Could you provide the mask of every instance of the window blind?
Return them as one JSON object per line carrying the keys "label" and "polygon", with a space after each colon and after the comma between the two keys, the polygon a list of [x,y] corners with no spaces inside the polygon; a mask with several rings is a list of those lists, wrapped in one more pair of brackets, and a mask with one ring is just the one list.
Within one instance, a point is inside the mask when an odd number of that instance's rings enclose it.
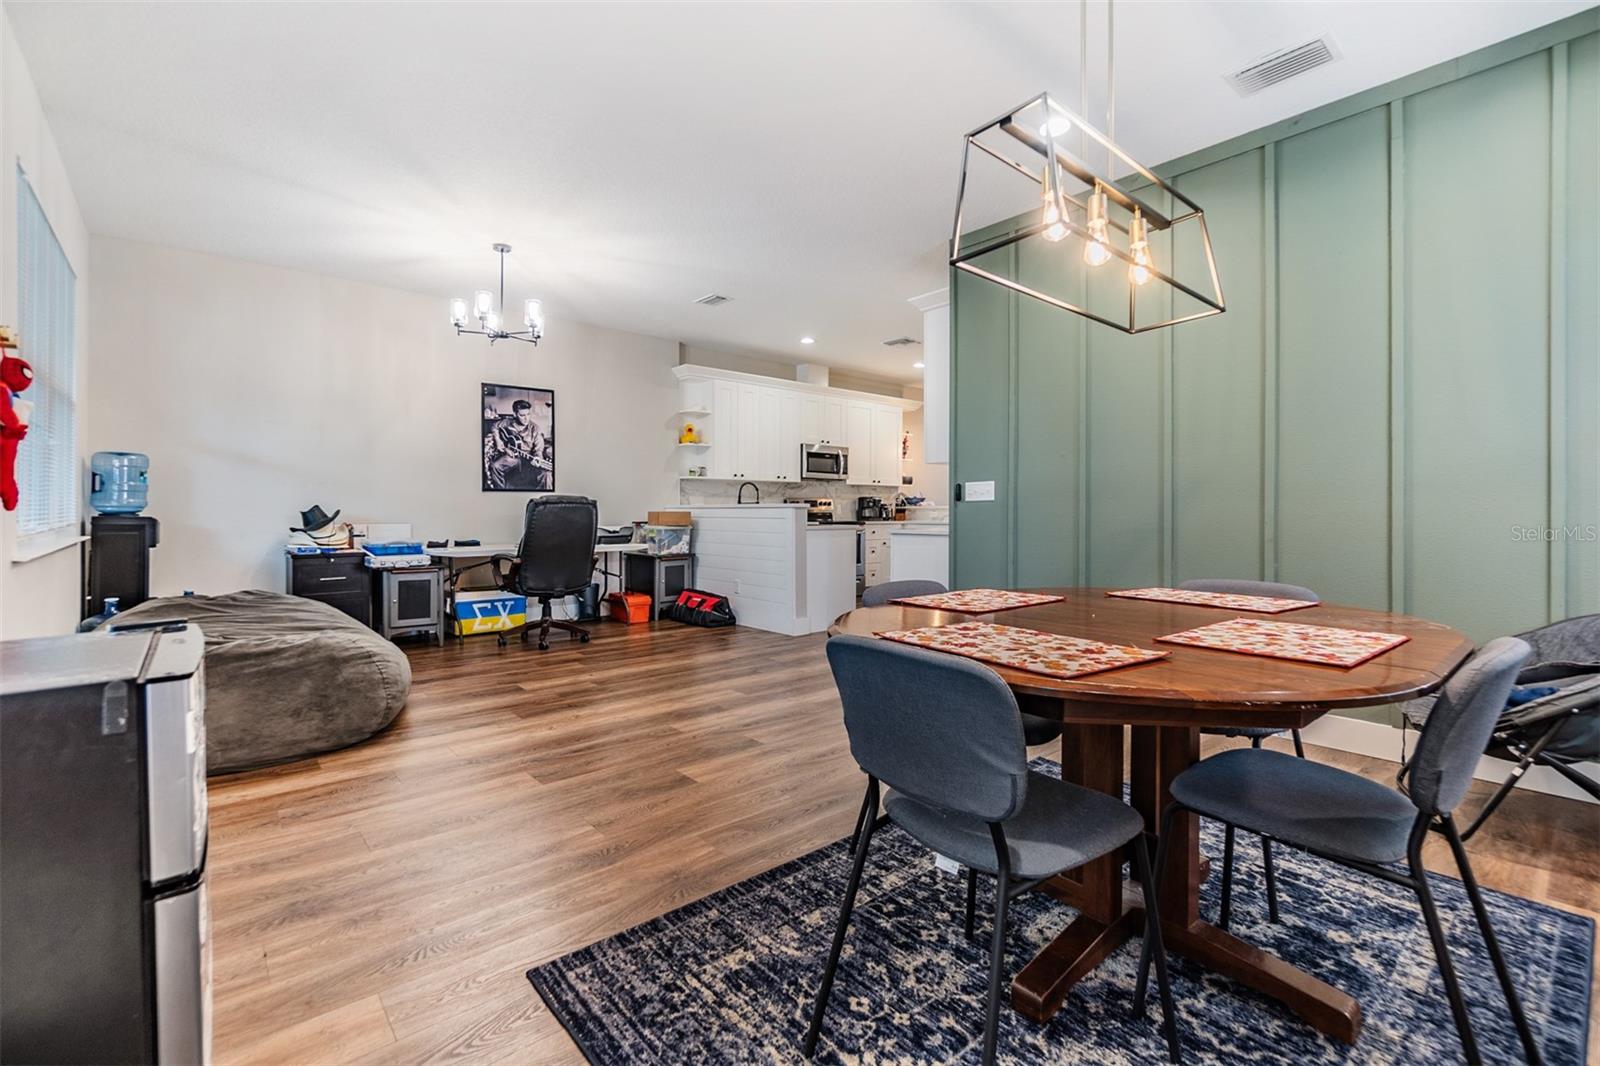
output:
{"label": "window blind", "polygon": [[76,278],[29,182],[18,168],[18,225],[19,355],[33,367],[34,383],[20,398],[33,404],[28,433],[19,449],[17,462],[20,500],[17,512],[18,536],[75,528],[79,517],[76,426],[75,293]]}

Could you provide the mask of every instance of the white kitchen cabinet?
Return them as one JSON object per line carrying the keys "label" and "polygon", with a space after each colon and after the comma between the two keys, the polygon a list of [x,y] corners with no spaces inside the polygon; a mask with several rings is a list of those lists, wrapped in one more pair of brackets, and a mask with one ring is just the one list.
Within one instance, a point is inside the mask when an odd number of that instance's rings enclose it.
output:
{"label": "white kitchen cabinet", "polygon": [[823,398],[819,396],[800,396],[799,415],[799,427],[801,442],[807,444],[820,443],[822,439],[822,414]]}
{"label": "white kitchen cabinet", "polygon": [[863,529],[864,583],[868,587],[883,583],[890,580],[890,534],[887,523],[867,523]]}
{"label": "white kitchen cabinet", "polygon": [[[916,404],[887,398],[877,402],[869,395],[702,367],[681,366],[674,369],[682,386],[683,419],[693,415],[703,434],[702,446],[682,445],[685,468],[705,466],[707,477],[725,480],[798,483],[802,480],[801,443],[843,446],[850,448],[850,484],[884,490],[897,489],[900,477],[899,451],[903,410]],[[709,409],[709,418],[698,415]]]}
{"label": "white kitchen cabinet", "polygon": [[757,459],[752,469],[744,470],[744,476],[760,481],[799,482],[799,396],[790,390],[778,388],[760,388],[757,395],[758,422],[754,430],[757,436]]}
{"label": "white kitchen cabinet", "polygon": [[900,482],[900,444],[902,416],[899,407],[867,402],[850,402],[847,408],[847,439],[850,452],[849,483],[859,486],[898,490]]}
{"label": "white kitchen cabinet", "polygon": [[802,397],[793,391],[778,389],[778,416],[776,422],[779,461],[777,467],[780,481],[798,483],[801,479],[801,452],[802,436],[800,426]]}
{"label": "white kitchen cabinet", "polygon": [[900,459],[902,416],[900,409],[893,407],[874,405],[872,409],[870,442],[872,457],[873,485],[897,492],[900,485]]}
{"label": "white kitchen cabinet", "polygon": [[848,443],[846,407],[846,401],[834,397],[805,395],[801,398],[800,415],[800,443],[844,446]]}
{"label": "white kitchen cabinet", "polygon": [[833,397],[823,397],[822,402],[820,443],[835,445],[841,445],[846,439],[846,401]]}
{"label": "white kitchen cabinet", "polygon": [[757,386],[740,384],[738,388],[736,456],[733,477],[740,479],[753,479],[759,476],[762,447],[760,400],[762,390]]}
{"label": "white kitchen cabinet", "polygon": [[876,484],[872,454],[872,429],[874,405],[864,401],[850,401],[846,407],[846,443],[849,450],[848,484],[869,486]]}
{"label": "white kitchen cabinet", "polygon": [[758,422],[755,431],[757,435],[757,458],[751,469],[745,472],[746,476],[759,481],[780,481],[781,461],[778,432],[780,397],[778,390],[769,388],[758,388],[757,393]]}
{"label": "white kitchen cabinet", "polygon": [[896,523],[889,532],[887,580],[895,581],[916,580],[930,580],[949,586],[949,539],[947,526],[928,523]]}
{"label": "white kitchen cabinet", "polygon": [[738,385],[733,382],[720,380],[713,383],[711,407],[711,425],[707,438],[709,445],[706,462],[708,477],[730,479],[735,477],[739,435],[738,414]]}

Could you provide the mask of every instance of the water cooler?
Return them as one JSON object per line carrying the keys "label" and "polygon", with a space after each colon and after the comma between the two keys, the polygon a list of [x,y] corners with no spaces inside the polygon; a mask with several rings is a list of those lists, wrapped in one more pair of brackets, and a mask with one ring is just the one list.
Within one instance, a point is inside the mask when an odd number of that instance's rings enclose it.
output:
{"label": "water cooler", "polygon": [[148,457],[136,452],[95,452],[91,459],[90,505],[100,513],[91,518],[88,571],[88,591],[82,615],[86,618],[102,613],[106,597],[117,597],[121,611],[130,608],[149,598],[150,551],[159,544],[159,523],[155,518],[139,514],[148,503]]}

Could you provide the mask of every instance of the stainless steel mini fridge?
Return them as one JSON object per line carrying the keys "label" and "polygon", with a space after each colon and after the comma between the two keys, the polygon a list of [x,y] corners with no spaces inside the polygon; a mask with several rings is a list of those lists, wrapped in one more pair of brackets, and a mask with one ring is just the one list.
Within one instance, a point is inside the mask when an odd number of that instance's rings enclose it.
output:
{"label": "stainless steel mini fridge", "polygon": [[178,625],[0,643],[0,1061],[7,1063],[202,1063],[210,1059],[210,953],[205,873],[206,825],[203,635],[197,627]]}

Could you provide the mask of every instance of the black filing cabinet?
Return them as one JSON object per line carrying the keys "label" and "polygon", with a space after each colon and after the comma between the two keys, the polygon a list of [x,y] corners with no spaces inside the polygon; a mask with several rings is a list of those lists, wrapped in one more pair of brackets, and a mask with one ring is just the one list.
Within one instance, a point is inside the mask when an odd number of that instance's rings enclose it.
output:
{"label": "black filing cabinet", "polygon": [[157,519],[145,516],[100,514],[91,518],[88,566],[89,585],[84,617],[101,614],[106,597],[117,597],[119,610],[124,611],[145,601],[149,596],[150,552],[159,543],[159,524]]}
{"label": "black filing cabinet", "polygon": [[371,572],[364,564],[364,553],[358,549],[317,555],[297,555],[286,552],[286,588],[290,594],[317,600],[334,607],[367,626],[372,625],[372,585]]}

